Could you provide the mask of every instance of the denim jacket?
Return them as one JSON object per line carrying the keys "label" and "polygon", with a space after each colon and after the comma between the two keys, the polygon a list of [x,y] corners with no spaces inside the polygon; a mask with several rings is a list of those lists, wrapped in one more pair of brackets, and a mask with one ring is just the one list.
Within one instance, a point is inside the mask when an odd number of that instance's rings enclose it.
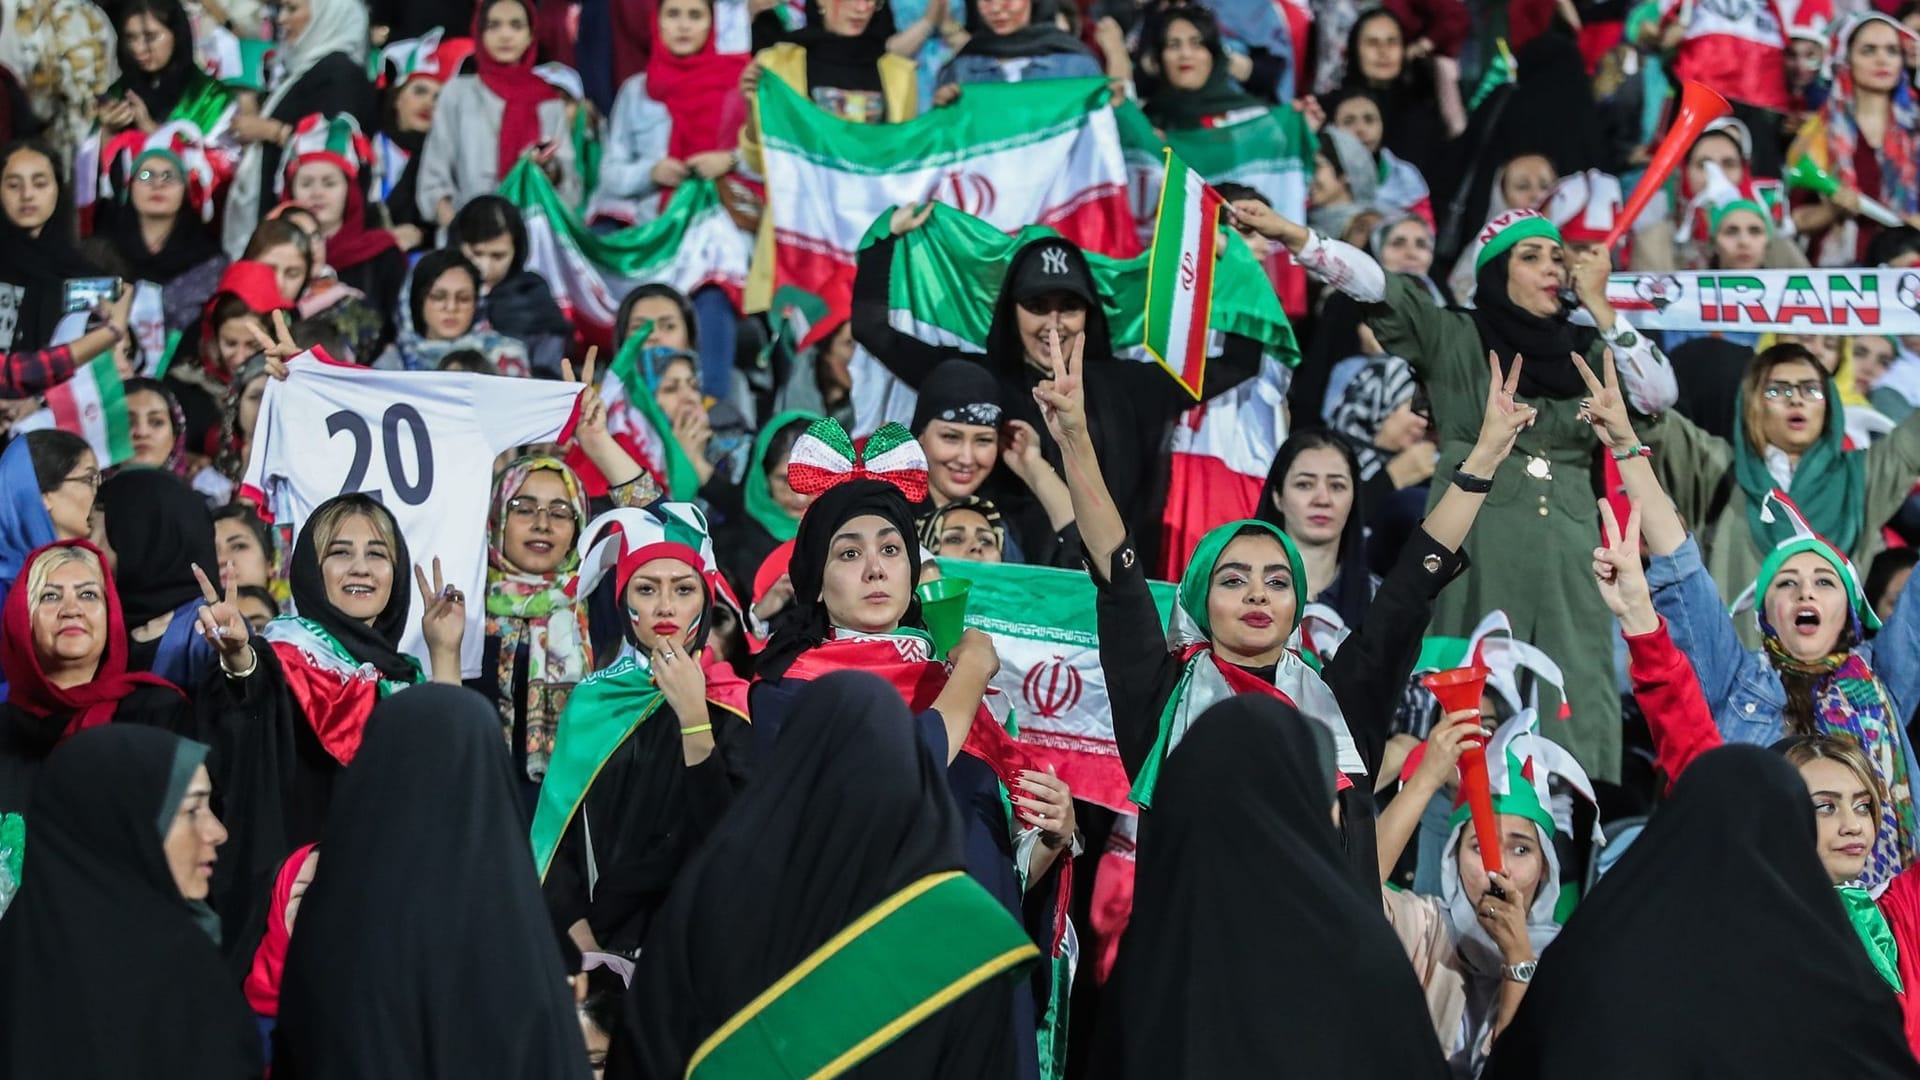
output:
{"label": "denim jacket", "polygon": [[938,85],[982,83],[1030,82],[1039,80],[1099,76],[1103,74],[1100,64],[1091,54],[1083,53],[1053,53],[1021,58],[1013,65],[1002,59],[987,56],[957,55],[942,70],[938,79]]}
{"label": "denim jacket", "polygon": [[[1716,726],[1726,742],[1769,745],[1785,736],[1785,690],[1765,653],[1743,649],[1694,538],[1690,536],[1671,556],[1654,556],[1647,571],[1656,609],[1667,621],[1673,641],[1691,661],[1707,701],[1712,704]],[[1905,723],[1920,695],[1920,587],[1918,574],[1905,586],[1892,614],[1874,640],[1856,648],[1885,686],[1896,713],[1892,727],[1899,735],[1909,777],[1920,777]]]}

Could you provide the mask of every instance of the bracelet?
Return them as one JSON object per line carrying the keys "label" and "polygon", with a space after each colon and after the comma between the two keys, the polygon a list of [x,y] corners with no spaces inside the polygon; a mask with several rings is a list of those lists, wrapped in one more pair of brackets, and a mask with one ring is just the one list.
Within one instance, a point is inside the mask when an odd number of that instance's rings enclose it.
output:
{"label": "bracelet", "polygon": [[711,722],[705,724],[689,727],[681,727],[680,732],[684,737],[709,732],[714,728]]}
{"label": "bracelet", "polygon": [[1494,483],[1493,479],[1476,476],[1465,471],[1463,467],[1457,467],[1452,479],[1453,485],[1470,494],[1485,494],[1491,491]]}
{"label": "bracelet", "polygon": [[221,666],[223,673],[228,679],[237,681],[249,678],[258,670],[258,652],[250,649],[251,663],[244,671],[235,672],[227,669],[223,662]]}
{"label": "bracelet", "polygon": [[1635,457],[1650,458],[1653,453],[1652,448],[1644,444],[1637,443],[1633,446],[1622,450],[1614,450],[1610,453],[1614,461],[1623,462]]}

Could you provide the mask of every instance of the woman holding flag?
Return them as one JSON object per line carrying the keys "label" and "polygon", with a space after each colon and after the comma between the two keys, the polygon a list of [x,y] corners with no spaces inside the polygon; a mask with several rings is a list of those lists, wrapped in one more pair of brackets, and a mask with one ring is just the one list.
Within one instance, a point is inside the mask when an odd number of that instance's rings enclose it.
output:
{"label": "woman holding flag", "polygon": [[644,509],[615,509],[595,519],[582,531],[580,589],[589,593],[611,569],[617,586],[625,640],[619,658],[574,688],[559,722],[532,826],[535,859],[555,923],[584,951],[638,952],[680,869],[746,781],[751,751],[745,682],[703,665],[719,587],[705,515],[694,504],[658,502]]}
{"label": "woman holding flag", "polygon": [[[1677,396],[1672,369],[1658,349],[1617,313],[1604,296],[1611,261],[1603,250],[1570,257],[1553,222],[1534,210],[1508,210],[1483,226],[1475,259],[1476,306],[1471,312],[1442,309],[1416,276],[1385,273],[1370,256],[1287,220],[1262,204],[1239,201],[1232,206],[1237,220],[1286,245],[1308,272],[1367,305],[1368,323],[1385,351],[1404,358],[1432,397],[1433,437],[1441,449],[1436,478],[1453,475],[1452,484],[1434,483],[1429,506],[1463,483],[1496,494],[1487,509],[1488,525],[1466,541],[1473,562],[1502,572],[1472,575],[1435,605],[1434,632],[1462,637],[1490,609],[1509,612],[1515,634],[1563,661],[1571,723],[1554,727],[1554,737],[1572,750],[1592,777],[1611,781],[1620,775],[1619,697],[1609,656],[1591,647],[1611,633],[1611,616],[1562,552],[1589,548],[1599,526],[1592,496],[1602,464],[1584,414],[1587,389],[1570,357],[1583,354],[1596,365],[1611,350],[1637,410],[1659,412]],[[1497,476],[1456,475],[1480,438],[1476,417],[1492,382],[1510,381],[1525,357],[1525,373],[1512,387],[1537,409],[1536,423],[1520,434],[1517,453]],[[1571,318],[1583,306],[1594,325]]]}
{"label": "woman holding flag", "polygon": [[1056,375],[1033,391],[1066,458],[1068,483],[1097,589],[1101,665],[1106,674],[1118,753],[1133,784],[1131,800],[1147,810],[1166,758],[1209,704],[1240,692],[1280,697],[1331,731],[1337,753],[1339,802],[1352,874],[1371,894],[1377,887],[1370,774],[1378,769],[1401,688],[1410,674],[1435,595],[1467,565],[1459,552],[1499,466],[1538,412],[1512,399],[1521,374],[1490,375],[1479,436],[1455,477],[1376,594],[1365,624],[1320,671],[1306,661],[1312,643],[1292,644],[1308,603],[1306,570],[1295,541],[1275,525],[1258,519],[1227,523],[1203,536],[1179,582],[1172,624],[1164,635],[1137,551],[1102,477],[1102,463],[1089,435],[1081,355],[1077,349],[1054,358]]}
{"label": "woman holding flag", "polygon": [[[990,636],[968,628],[947,653],[948,665],[937,662],[915,592],[921,574],[921,555],[910,504],[926,497],[926,464],[917,442],[898,424],[885,424],[859,448],[836,422],[818,422],[796,443],[788,464],[789,484],[814,497],[800,523],[789,568],[794,599],[759,658],[752,698],[756,745],[764,757],[794,713],[794,700],[806,684],[838,670],[864,670],[887,678],[914,713],[918,738],[946,762],[952,796],[966,812],[967,870],[1051,949],[1053,960],[1062,962],[1068,876],[1077,830],[1070,792],[1029,747],[1014,740],[987,701],[999,664]],[[1021,1076],[1037,1076],[1036,1031],[1043,1042],[1064,1039],[1057,1012],[1065,1003],[1043,974],[1014,1003]]]}

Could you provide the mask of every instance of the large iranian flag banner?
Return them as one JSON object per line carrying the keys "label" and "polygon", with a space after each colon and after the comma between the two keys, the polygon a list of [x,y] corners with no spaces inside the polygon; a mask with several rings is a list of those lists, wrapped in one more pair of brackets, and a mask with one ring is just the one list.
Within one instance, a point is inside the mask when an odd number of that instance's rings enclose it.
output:
{"label": "large iranian flag banner", "polygon": [[123,385],[113,358],[109,352],[82,366],[68,380],[49,389],[42,397],[47,407],[21,419],[12,426],[15,433],[23,433],[33,430],[58,429],[82,436],[95,454],[99,468],[104,469],[127,460],[134,454],[130,436],[130,423]]}
{"label": "large iranian flag banner", "polygon": [[[1117,753],[1104,674],[1099,661],[1095,611],[1095,587],[1086,573],[1046,567],[984,563],[945,558],[939,560],[943,577],[970,581],[966,625],[992,634],[1001,669],[990,685],[1007,697],[1016,718],[1020,740],[1048,750],[1061,778],[1072,788],[1074,796],[1128,814],[1135,812],[1126,797],[1130,787]],[[1160,582],[1149,583],[1164,622],[1173,605],[1174,586]]]}
{"label": "large iranian flag banner", "polygon": [[[773,291],[787,286],[820,296],[830,314],[814,323],[806,344],[848,317],[855,252],[870,226],[891,207],[936,200],[965,211],[1004,234],[1036,224],[1052,228],[1089,252],[1131,257],[1141,250],[1126,192],[1126,164],[1105,80],[1093,78],[1009,84],[969,84],[958,101],[903,124],[863,125],[832,117],[778,79],[760,79],[757,105],[764,146],[768,213],[772,221]],[[748,309],[764,308],[768,298],[748,295]]]}
{"label": "large iranian flag banner", "polygon": [[752,240],[731,220],[712,181],[692,180],[680,186],[658,219],[608,234],[595,234],[559,196],[543,172],[525,158],[503,180],[499,193],[522,210],[528,233],[527,268],[545,276],[557,301],[590,343],[608,345],[620,301],[636,286],[664,282],[686,295],[712,284],[726,290],[738,306],[752,252]]}

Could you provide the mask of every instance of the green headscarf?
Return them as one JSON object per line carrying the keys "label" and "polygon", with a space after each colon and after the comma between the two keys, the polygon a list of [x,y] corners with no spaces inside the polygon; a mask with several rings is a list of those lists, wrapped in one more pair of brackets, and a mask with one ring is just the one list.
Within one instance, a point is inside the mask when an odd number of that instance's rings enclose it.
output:
{"label": "green headscarf", "polygon": [[1274,524],[1253,519],[1246,519],[1221,525],[1206,533],[1197,544],[1180,581],[1176,595],[1176,605],[1193,623],[1203,637],[1211,641],[1212,633],[1206,609],[1211,576],[1226,546],[1244,531],[1261,530],[1278,540],[1287,555],[1295,604],[1289,634],[1300,625],[1309,601],[1303,563],[1296,545],[1284,531]]}
{"label": "green headscarf", "polygon": [[1880,630],[1881,622],[1865,596],[1853,566],[1830,545],[1817,538],[1802,537],[1781,542],[1764,559],[1756,579],[1755,592],[1755,606],[1762,609],[1773,580],[1787,559],[1805,552],[1815,553],[1828,563],[1840,577],[1848,597],[1849,606],[1867,630]]}
{"label": "green headscarf", "polygon": [[[1819,440],[1802,455],[1794,471],[1788,495],[1814,531],[1831,542],[1840,552],[1852,552],[1860,536],[1865,512],[1864,451],[1843,451],[1844,415],[1831,375],[1821,372],[1826,391],[1827,421]],[[1744,428],[1744,410],[1735,409],[1733,439],[1735,476],[1746,497],[1746,514],[1752,541],[1759,552],[1772,553],[1781,542],[1794,538],[1793,525],[1782,514],[1770,523],[1760,516],[1767,494],[1777,486],[1761,454],[1754,451]]]}
{"label": "green headscarf", "polygon": [[782,543],[795,539],[800,520],[789,515],[773,498],[764,462],[775,435],[783,428],[795,422],[814,423],[824,418],[818,414],[801,409],[778,413],[767,421],[755,439],[743,481],[745,488],[745,510],[777,541]]}

